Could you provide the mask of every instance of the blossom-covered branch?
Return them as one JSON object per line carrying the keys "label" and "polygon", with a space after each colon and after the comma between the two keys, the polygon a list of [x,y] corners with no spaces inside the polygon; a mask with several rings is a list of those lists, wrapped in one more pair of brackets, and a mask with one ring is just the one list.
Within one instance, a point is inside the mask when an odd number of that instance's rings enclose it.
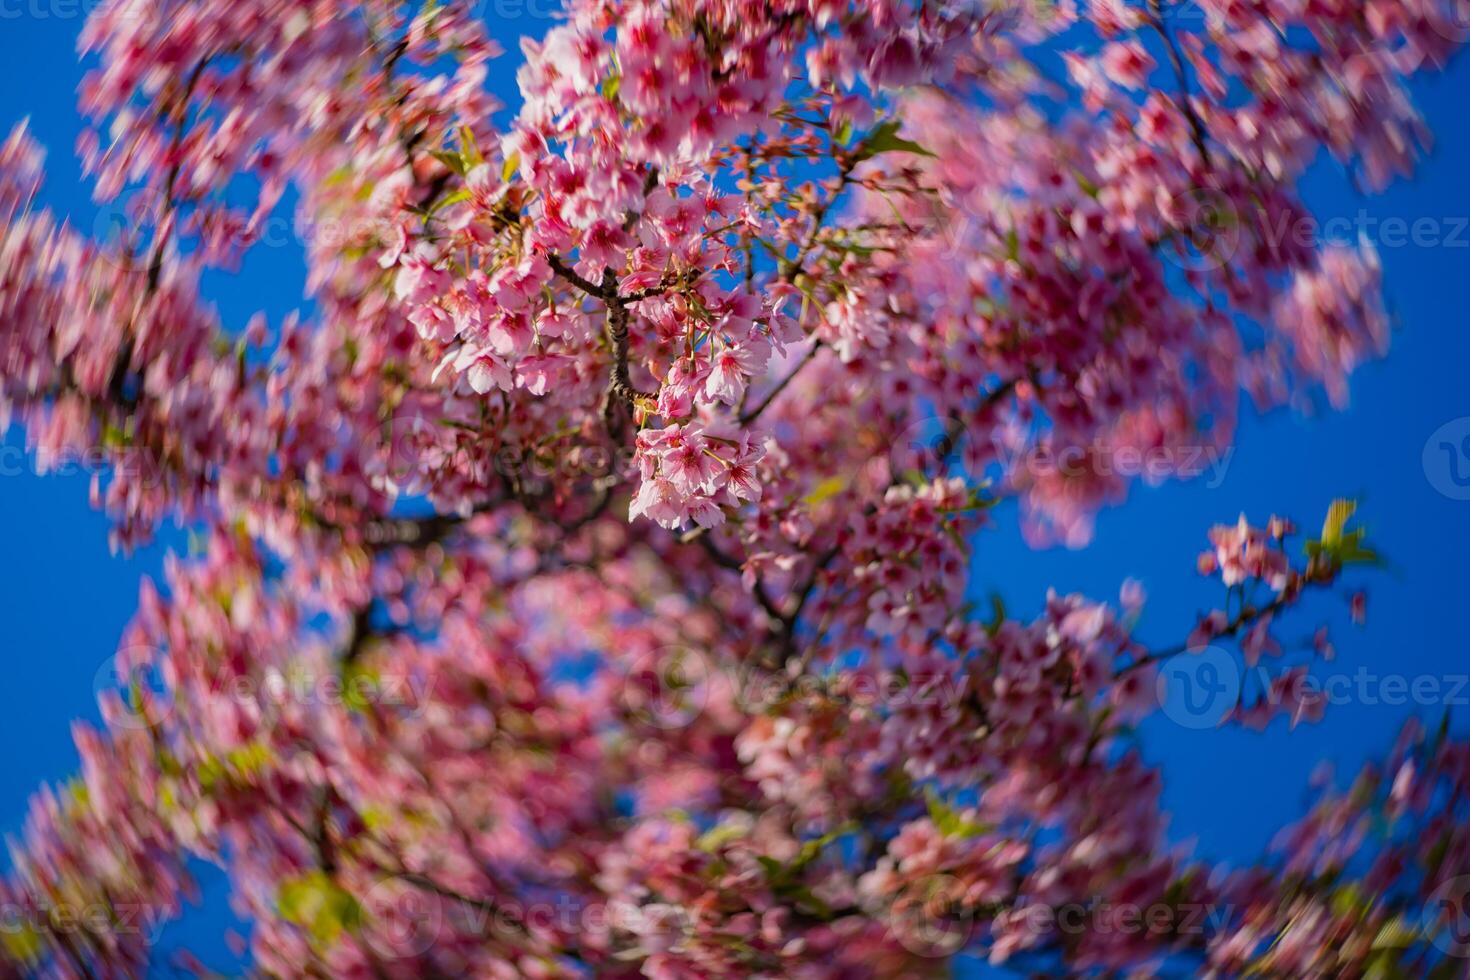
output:
{"label": "blossom-covered branch", "polygon": [[[1370,188],[1409,172],[1424,134],[1404,78],[1443,65],[1464,38],[1461,0],[1198,0],[1198,19],[1153,0],[1074,3],[787,0],[573,0],[544,37],[523,41],[519,105],[507,111],[485,92],[501,51],[464,2],[108,0],[86,21],[83,160],[123,233],[91,239],[44,208],[42,152],[20,127],[0,149],[0,415],[21,424],[41,466],[85,453],[123,548],[172,519],[197,530],[199,547],[148,587],[111,663],[102,730],[78,726],[81,777],[37,795],[0,898],[17,915],[0,948],[7,973],[136,976],[154,967],[156,924],[185,910],[198,860],[226,869],[254,967],[278,976],[913,976],[942,972],[960,952],[1035,970],[1394,976],[1460,972],[1455,890],[1469,871],[1463,744],[1415,730],[1343,798],[1331,794],[1256,867],[1231,872],[1168,845],[1158,774],[1134,749],[1135,723],[1161,707],[1165,671],[1195,656],[1265,668],[1208,723],[1259,725],[1321,713],[1303,680],[1333,649],[1325,631],[1297,650],[1277,635],[1304,595],[1349,588],[1349,615],[1361,617],[1357,576],[1374,558],[1346,503],[1303,550],[1286,520],[1218,526],[1200,570],[1221,577],[1226,597],[1178,647],[1150,651],[1133,633],[1143,595],[1129,585],[1116,605],[1052,593],[1034,618],[973,608],[982,536],[1001,501],[1016,500],[1030,541],[1085,546],[1095,514],[1130,490],[1117,456],[1150,453],[1170,479],[1230,446],[1242,390],[1264,407],[1343,400],[1352,369],[1384,351],[1389,333],[1373,251],[1284,240],[1276,229],[1307,213],[1295,184],[1325,149]],[[256,247],[291,191],[304,238],[310,313],[224,323],[200,285]],[[1129,925],[1126,909],[1159,910],[1155,924]]]}

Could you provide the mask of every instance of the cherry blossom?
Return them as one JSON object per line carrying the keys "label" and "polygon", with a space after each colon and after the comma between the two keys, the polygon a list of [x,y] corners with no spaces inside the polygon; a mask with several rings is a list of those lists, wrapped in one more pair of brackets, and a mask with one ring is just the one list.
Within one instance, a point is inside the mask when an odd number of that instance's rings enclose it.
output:
{"label": "cherry blossom", "polygon": [[[1128,580],[1116,604],[1052,591],[1026,616],[983,601],[986,529],[1016,512],[1031,543],[1087,546],[1096,514],[1145,482],[1198,476],[1187,460],[1231,450],[1242,391],[1263,408],[1345,404],[1353,370],[1387,350],[1382,268],[1369,246],[1317,248],[1278,231],[1309,215],[1297,182],[1326,152],[1368,190],[1409,174],[1428,137],[1404,81],[1445,64],[1463,41],[1463,6],[1451,0],[1198,0],[1195,17],[1166,2],[571,1],[542,34],[506,58],[467,3],[108,0],[86,19],[81,158],[119,233],[95,238],[46,208],[43,153],[22,125],[0,146],[0,418],[21,427],[40,469],[74,456],[97,461],[93,497],[125,550],[173,520],[198,541],[149,586],[99,685],[103,726],[77,728],[81,774],[36,794],[0,894],[16,921],[0,948],[5,975],[132,976],[163,968],[155,929],[191,903],[200,861],[224,868],[252,967],[281,976],[939,976],[963,952],[1023,970],[1281,976],[1463,974],[1451,907],[1470,873],[1470,748],[1415,726],[1345,792],[1323,782],[1320,801],[1259,863],[1232,869],[1176,844],[1136,724],[1160,712],[1166,670],[1220,656],[1248,677],[1220,725],[1296,727],[1324,712],[1313,671],[1334,654],[1326,624],[1296,625],[1335,596],[1358,623],[1374,555],[1348,501],[1333,502],[1317,538],[1281,518],[1215,526],[1195,567],[1218,585],[1218,607],[1171,620],[1179,642],[1153,647],[1137,635],[1145,589]],[[309,310],[234,324],[208,301],[209,273],[234,271],[289,202],[305,235]],[[492,72],[516,78],[520,104],[501,107],[485,90]],[[1131,925],[1127,909],[1159,910],[1160,927]],[[1130,456],[1164,461],[1144,474],[1118,463]]]}

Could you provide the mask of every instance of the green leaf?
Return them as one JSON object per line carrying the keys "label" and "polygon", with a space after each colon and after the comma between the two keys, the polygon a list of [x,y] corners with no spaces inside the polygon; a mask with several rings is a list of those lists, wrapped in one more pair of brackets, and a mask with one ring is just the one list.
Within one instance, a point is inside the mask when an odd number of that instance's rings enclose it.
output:
{"label": "green leaf", "polygon": [[442,150],[432,150],[430,155],[461,176],[467,174],[467,168],[460,154]]}
{"label": "green leaf", "polygon": [[24,921],[20,921],[15,925],[0,931],[0,941],[3,945],[9,958],[22,963],[31,963],[38,960],[44,948],[40,937],[33,927]]}
{"label": "green leaf", "polygon": [[879,124],[867,134],[855,150],[852,159],[854,164],[864,161],[884,152],[906,152],[929,157],[935,157],[933,153],[919,144],[897,135],[900,125],[897,121],[889,120]]}
{"label": "green leaf", "polygon": [[1338,917],[1358,917],[1368,907],[1368,901],[1355,883],[1349,882],[1334,892],[1331,899],[1331,908]]}
{"label": "green leaf", "polygon": [[1404,948],[1413,944],[1418,935],[1418,931],[1410,921],[1401,916],[1396,916],[1383,924],[1373,942],[1371,948],[1376,949]]}
{"label": "green leaf", "polygon": [[1096,199],[1099,195],[1100,189],[1094,184],[1083,174],[1079,171],[1075,170],[1073,172],[1074,179],[1085,194],[1092,198]]}
{"label": "green leaf", "polygon": [[468,169],[472,169],[484,163],[484,158],[479,149],[471,129],[467,126],[461,126],[459,131],[461,146],[461,155]]}
{"label": "green leaf", "polygon": [[980,836],[994,829],[992,825],[971,821],[931,791],[925,795],[930,818],[938,830],[946,836],[969,839]]}
{"label": "green leaf", "polygon": [[1322,530],[1321,543],[1328,548],[1334,547],[1342,540],[1343,532],[1348,521],[1356,511],[1357,505],[1355,501],[1343,498],[1334,500],[1330,506]]}
{"label": "green leaf", "polygon": [[428,208],[431,213],[436,212],[444,208],[470,199],[471,195],[468,189],[462,188],[441,198]]}
{"label": "green leaf", "polygon": [[830,477],[822,481],[803,499],[811,507],[817,506],[843,492],[848,486],[848,479],[840,475]]}
{"label": "green leaf", "polygon": [[714,827],[704,833],[697,841],[697,845],[700,849],[713,853],[717,851],[724,845],[745,836],[746,831],[734,823],[726,823]]}
{"label": "green leaf", "polygon": [[810,909],[823,919],[832,919],[833,911],[829,905],[805,886],[794,886],[786,891],[783,897],[790,899]]}
{"label": "green leaf", "polygon": [[1340,498],[1333,501],[1324,520],[1321,539],[1305,542],[1305,553],[1312,558],[1322,557],[1338,566],[1353,564],[1378,564],[1381,560],[1377,552],[1365,545],[1366,531],[1360,528],[1349,528],[1348,523],[1357,510],[1357,504],[1354,500]]}
{"label": "green leaf", "polygon": [[373,693],[381,689],[382,683],[381,672],[358,660],[354,660],[349,663],[343,663],[340,672],[343,702],[350,711],[363,714],[369,713],[374,699]]}
{"label": "green leaf", "polygon": [[1007,611],[1003,600],[999,593],[992,593],[990,597],[992,612],[992,618],[985,626],[987,634],[994,637],[1007,618]]}
{"label": "green leaf", "polygon": [[1405,975],[1396,961],[1397,957],[1394,951],[1390,949],[1374,950],[1369,957],[1366,968],[1362,975],[1364,980],[1398,980]]}
{"label": "green leaf", "polygon": [[306,928],[315,941],[324,946],[331,946],[344,931],[353,932],[361,927],[363,920],[363,909],[354,897],[323,871],[317,870],[283,882],[278,890],[278,904],[282,917],[288,921]]}
{"label": "green leaf", "polygon": [[791,869],[795,871],[800,871],[817,858],[825,847],[840,837],[849,832],[850,828],[843,826],[816,839],[805,842],[792,862]]}
{"label": "green leaf", "polygon": [[257,740],[230,751],[225,758],[233,772],[241,776],[250,776],[260,773],[275,759],[275,754],[267,742]]}
{"label": "green leaf", "polygon": [[196,776],[204,792],[210,792],[220,786],[240,787],[248,785],[252,778],[265,770],[276,758],[275,753],[266,742],[257,740],[231,750],[223,756],[207,756],[194,767]]}
{"label": "green leaf", "polygon": [[102,433],[102,446],[107,449],[124,448],[128,446],[131,441],[125,431],[112,423],[107,423],[104,427]]}
{"label": "green leaf", "polygon": [[801,888],[797,883],[798,877],[805,868],[818,857],[829,844],[852,831],[852,826],[844,825],[818,838],[804,842],[796,855],[786,864],[765,855],[758,855],[757,859],[766,873],[770,885],[778,894],[787,895]]}

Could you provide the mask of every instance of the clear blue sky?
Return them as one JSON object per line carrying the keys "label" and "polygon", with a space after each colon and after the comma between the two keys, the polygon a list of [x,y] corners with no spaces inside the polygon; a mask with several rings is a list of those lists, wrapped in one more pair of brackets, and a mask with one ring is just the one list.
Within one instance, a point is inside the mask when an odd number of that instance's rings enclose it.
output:
{"label": "clear blue sky", "polygon": [[[1217,589],[1193,572],[1209,525],[1232,520],[1242,511],[1261,521],[1274,510],[1313,525],[1334,495],[1354,495],[1391,569],[1364,576],[1370,591],[1368,626],[1338,631],[1337,672],[1434,678],[1443,696],[1470,674],[1465,629],[1470,502],[1444,495],[1447,461],[1426,474],[1423,447],[1441,425],[1470,416],[1470,341],[1464,303],[1470,281],[1470,128],[1463,116],[1470,91],[1470,62],[1462,58],[1448,73],[1415,84],[1419,104],[1437,141],[1415,180],[1375,197],[1359,197],[1335,166],[1318,167],[1305,191],[1321,216],[1364,225],[1379,243],[1396,331],[1390,356],[1355,376],[1349,410],[1308,420],[1285,413],[1247,417],[1223,481],[1134,488],[1128,503],[1101,516],[1093,545],[1085,551],[1031,551],[1021,542],[1011,507],[980,540],[975,565],[977,591],[999,590],[1018,615],[1037,611],[1049,586],[1111,599],[1125,576],[1141,578],[1151,595],[1141,634],[1151,644],[1165,646],[1188,632],[1194,612],[1218,602]],[[40,781],[68,776],[78,765],[68,728],[75,717],[97,718],[92,682],[134,608],[140,578],[159,575],[165,547],[183,547],[182,533],[165,534],[158,544],[125,559],[108,553],[106,520],[89,508],[86,477],[36,477],[18,451],[24,439],[12,430],[0,455],[0,660],[8,669],[0,693],[0,743],[10,747],[0,765],[0,832],[18,831],[26,797]],[[1349,768],[1384,751],[1409,714],[1438,721],[1443,704],[1393,704],[1387,687],[1332,707],[1323,723],[1287,734],[1281,721],[1264,733],[1188,729],[1156,715],[1142,732],[1147,755],[1163,767],[1174,837],[1196,841],[1202,855],[1245,862],[1263,851],[1274,830],[1301,812],[1309,774],[1324,758]],[[96,216],[72,149],[81,126],[73,102],[82,70],[73,51],[82,2],[0,1],[0,56],[11,82],[0,88],[0,135],[25,116],[51,155],[44,203],[89,228]],[[301,303],[301,253],[294,246],[258,250],[238,277],[215,277],[207,286],[227,322],[241,324],[262,304],[273,320]],[[513,105],[517,35],[545,31],[550,0],[492,0],[483,5],[508,51],[492,84]],[[228,964],[222,945],[224,883],[213,875],[206,882],[207,911],[167,930],[164,946],[186,942],[214,964]],[[1436,243],[1403,241],[1390,219],[1432,221]],[[1469,684],[1453,709],[1455,730],[1470,734]]]}

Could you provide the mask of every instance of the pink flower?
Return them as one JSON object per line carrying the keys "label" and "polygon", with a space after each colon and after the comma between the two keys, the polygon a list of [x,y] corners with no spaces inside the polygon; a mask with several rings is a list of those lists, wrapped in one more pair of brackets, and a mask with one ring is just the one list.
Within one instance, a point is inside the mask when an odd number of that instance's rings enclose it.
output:
{"label": "pink flower", "polygon": [[[1346,399],[1350,374],[1387,345],[1381,266],[1373,251],[1301,240],[1303,175],[1329,153],[1369,188],[1410,170],[1427,139],[1408,74],[1450,62],[1464,39],[1448,2],[1209,0],[1195,19],[1121,0],[1056,3],[572,1],[541,41],[525,41],[510,113],[488,93],[495,44],[471,5],[118,0],[86,18],[79,154],[111,222],[95,235],[44,208],[42,153],[22,126],[0,145],[0,422],[20,425],[39,470],[85,459],[118,547],[136,548],[167,521],[190,526],[200,541],[146,588],[98,693],[103,728],[77,727],[80,780],[36,794],[0,888],[24,941],[0,945],[0,974],[147,975],[156,917],[184,911],[200,857],[227,871],[252,971],[283,976],[911,976],[983,949],[996,961],[1028,951],[1061,974],[1144,975],[1178,959],[1218,976],[1408,975],[1453,960],[1442,899],[1470,870],[1470,745],[1414,726],[1341,794],[1319,780],[1320,799],[1265,860],[1235,871],[1180,850],[1140,719],[1156,709],[1187,723],[1159,689],[1173,671],[1240,654],[1254,669],[1228,697],[1239,725],[1316,719],[1326,705],[1310,666],[1334,655],[1324,626],[1307,650],[1283,648],[1308,594],[1344,585],[1342,569],[1287,545],[1290,521],[1215,527],[1198,567],[1227,593],[1185,638],[1135,639],[1144,589],[1125,580],[1115,607],[1052,590],[1028,619],[986,601],[985,528],[1018,515],[1028,541],[1085,547],[1100,513],[1142,482],[1222,477],[1244,388],[1264,407]],[[216,314],[209,289],[267,237],[289,187],[304,229],[309,312],[239,330]],[[57,899],[148,920],[78,931],[56,921]],[[528,916],[487,931],[485,914],[532,901],[606,916]],[[1198,930],[1150,914],[1216,910]],[[1202,672],[1183,706],[1221,693]],[[915,454],[932,419],[943,452]]]}
{"label": "pink flower", "polygon": [[1274,540],[1264,531],[1249,525],[1242,514],[1239,521],[1235,526],[1217,526],[1210,531],[1210,540],[1215,545],[1214,561],[1226,586],[1238,585],[1248,578],[1259,578],[1278,592],[1286,588],[1288,567],[1285,553],[1272,545]]}
{"label": "pink flower", "polygon": [[743,344],[731,344],[721,348],[713,357],[711,369],[706,381],[705,392],[708,397],[720,400],[730,405],[737,405],[745,390],[748,379],[764,366],[765,356]]}
{"label": "pink flower", "polygon": [[447,272],[437,268],[427,247],[421,245],[412,253],[400,257],[398,270],[394,284],[394,293],[397,298],[410,304],[419,304],[442,295],[448,291],[451,281]]}
{"label": "pink flower", "polygon": [[684,497],[670,480],[660,477],[644,480],[629,507],[629,519],[642,515],[666,526],[675,527],[682,521],[684,513],[683,501]]}
{"label": "pink flower", "polygon": [[467,346],[461,349],[454,362],[454,370],[463,372],[472,389],[479,394],[484,394],[493,389],[509,391],[514,389],[513,375],[508,365],[496,352],[487,348],[476,348]]}
{"label": "pink flower", "polygon": [[1109,80],[1124,87],[1134,89],[1143,89],[1147,87],[1149,77],[1155,66],[1154,60],[1137,41],[1112,42],[1105,47],[1102,57],[1102,66]]}

